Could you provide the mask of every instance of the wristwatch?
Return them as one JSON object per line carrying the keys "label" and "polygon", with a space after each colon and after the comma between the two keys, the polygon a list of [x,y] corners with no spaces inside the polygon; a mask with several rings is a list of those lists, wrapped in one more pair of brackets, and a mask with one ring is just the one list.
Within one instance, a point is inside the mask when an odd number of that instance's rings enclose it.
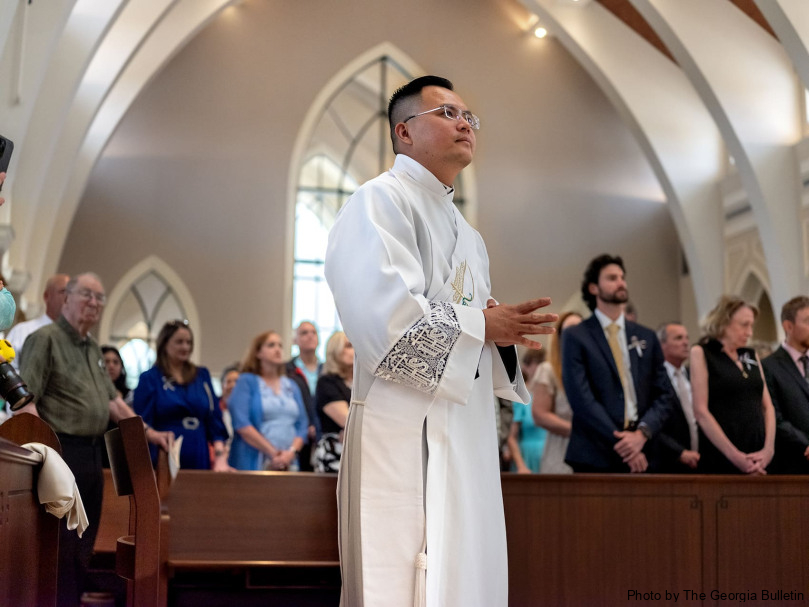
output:
{"label": "wristwatch", "polygon": [[644,422],[640,422],[637,428],[643,435],[648,442],[652,437],[652,433],[648,425]]}

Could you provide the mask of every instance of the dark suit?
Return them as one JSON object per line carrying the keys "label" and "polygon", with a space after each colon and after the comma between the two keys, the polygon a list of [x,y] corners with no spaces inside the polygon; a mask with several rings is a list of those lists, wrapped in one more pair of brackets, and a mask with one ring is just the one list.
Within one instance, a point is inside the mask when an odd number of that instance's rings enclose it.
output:
{"label": "dark suit", "polygon": [[[603,330],[594,313],[590,318],[564,332],[562,349],[564,387],[573,412],[572,426],[566,461],[570,466],[608,472],[629,472],[629,467],[613,449],[618,440],[612,433],[624,427],[625,405],[624,393],[619,373]],[[653,330],[626,320],[625,329],[630,359],[631,372],[637,400],[638,421],[646,424],[653,435],[653,440],[647,442],[643,449],[652,470],[658,464],[654,439],[673,409],[672,388],[664,367],[664,359],[659,342]],[[643,348],[631,347],[635,342],[643,344]]]}
{"label": "dark suit", "polygon": [[670,417],[666,421],[658,438],[658,461],[655,467],[651,472],[670,473],[694,473],[696,471],[678,460],[683,451],[691,449],[691,436],[687,420],[677,393],[672,385],[672,400],[674,404]]}
{"label": "dark suit", "polygon": [[776,443],[773,467],[775,471],[784,473],[801,474],[809,473],[809,463],[803,455],[806,448],[809,444],[809,386],[790,355],[783,347],[779,347],[775,352],[762,361],[763,371],[775,410],[776,422]]}
{"label": "dark suit", "polygon": [[[301,370],[296,366],[295,361],[296,356],[285,364],[286,375],[296,383],[300,390],[307,415],[309,426],[314,426],[316,430],[316,436],[311,442],[308,434],[299,454],[300,467],[301,471],[312,471],[311,458],[311,451],[314,445],[319,439],[321,435],[321,427],[320,420],[315,408],[314,394],[311,393],[307,379]],[[322,373],[323,363],[319,363],[317,371],[319,376]]]}

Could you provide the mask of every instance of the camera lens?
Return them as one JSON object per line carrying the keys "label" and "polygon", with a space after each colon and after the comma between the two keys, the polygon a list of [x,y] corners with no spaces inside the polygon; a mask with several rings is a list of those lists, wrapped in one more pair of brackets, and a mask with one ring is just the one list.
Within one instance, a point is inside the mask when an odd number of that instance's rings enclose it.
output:
{"label": "camera lens", "polygon": [[5,362],[0,364],[0,397],[4,398],[9,404],[12,411],[18,410],[33,400],[34,395],[28,391],[26,384],[9,363]]}
{"label": "camera lens", "polygon": [[6,399],[12,411],[15,411],[23,407],[32,401],[34,397],[34,395],[28,391],[26,386],[24,383],[20,386],[13,389],[10,393],[6,395]]}

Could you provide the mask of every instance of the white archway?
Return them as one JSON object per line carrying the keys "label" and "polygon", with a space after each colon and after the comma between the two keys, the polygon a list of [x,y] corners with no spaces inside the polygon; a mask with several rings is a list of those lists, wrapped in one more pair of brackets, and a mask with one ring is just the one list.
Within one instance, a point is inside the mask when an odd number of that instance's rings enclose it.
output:
{"label": "white archway", "polygon": [[[45,278],[55,272],[74,215],[91,172],[114,130],[136,97],[174,55],[219,13],[242,0],[55,0],[28,5],[17,0],[0,0],[3,10],[0,27],[0,46],[3,50],[0,78],[12,78],[15,68],[14,19],[4,15],[17,13],[17,5],[25,7],[28,51],[18,67],[25,73],[21,103],[0,99],[0,131],[17,141],[14,174],[3,189],[8,202],[0,213],[0,220],[12,218],[16,234],[6,264],[26,271],[33,277],[25,293],[39,293]],[[24,205],[14,205],[14,199],[26,201]]]}
{"label": "white archway", "polygon": [[[299,178],[303,165],[309,158],[309,145],[324,109],[343,86],[354,78],[362,69],[378,60],[389,58],[413,76],[422,75],[426,72],[403,51],[389,42],[383,42],[358,56],[335,74],[323,87],[310,106],[295,140],[288,176],[288,210],[287,214],[284,289],[284,302],[283,325],[287,333],[283,337],[291,343],[289,332],[293,321],[293,279],[296,205],[298,201]],[[464,205],[464,215],[471,224],[475,225],[477,214],[477,193],[474,166],[469,166],[464,171],[463,177]]]}
{"label": "white archway", "polygon": [[202,350],[201,346],[203,333],[200,323],[200,316],[191,293],[180,276],[165,262],[157,256],[151,255],[135,265],[123,276],[109,293],[106,308],[106,313],[102,317],[99,330],[99,337],[100,343],[110,343],[111,331],[116,312],[124,299],[129,293],[131,288],[143,277],[151,273],[157,274],[169,285],[179,302],[194,333],[194,350],[192,354],[192,360],[195,364],[199,364],[199,354]]}

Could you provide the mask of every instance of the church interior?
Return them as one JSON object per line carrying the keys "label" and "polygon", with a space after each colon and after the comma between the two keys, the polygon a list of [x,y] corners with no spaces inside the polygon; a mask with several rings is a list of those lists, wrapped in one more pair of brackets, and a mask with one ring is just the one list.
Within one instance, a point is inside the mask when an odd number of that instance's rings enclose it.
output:
{"label": "church interior", "polygon": [[[27,319],[43,313],[41,294],[49,275],[95,272],[106,287],[107,302],[96,338],[119,347],[127,363],[145,371],[154,360],[151,348],[164,321],[184,317],[194,329],[194,360],[216,376],[241,357],[252,336],[268,328],[278,331],[289,350],[295,325],[315,319],[324,341],[340,325],[322,273],[326,238],[338,209],[356,188],[394,163],[385,112],[391,92],[414,77],[431,73],[449,78],[481,123],[475,159],[456,183],[456,203],[487,244],[494,297],[504,303],[551,296],[550,311],[585,310],[579,287],[587,261],[603,252],[622,256],[638,321],[648,327],[679,320],[696,340],[702,320],[723,293],[740,295],[760,308],[753,340],[771,348],[784,338],[777,311],[809,286],[809,7],[806,0],[215,0],[0,0],[0,134],[15,143],[0,211],[1,273]],[[559,500],[546,504],[536,487],[514,478],[503,483],[507,514],[531,530],[541,516],[554,521],[590,511],[562,512],[564,500],[597,496],[602,519],[573,524],[576,531],[609,535],[618,497],[660,503],[666,528],[730,538],[738,544],[707,543],[672,532],[664,538],[696,561],[661,577],[628,574],[613,563],[601,577],[619,579],[598,604],[626,603],[631,579],[641,598],[702,576],[699,604],[729,604],[710,596],[711,590],[739,591],[737,574],[705,565],[755,548],[740,521],[759,521],[777,496],[782,519],[797,515],[806,540],[807,516],[798,506],[806,491],[798,483],[708,486],[695,481],[646,485],[636,480],[579,487],[564,479],[543,486]],[[535,583],[532,554],[508,553],[524,584],[512,604],[544,595],[544,604],[573,605],[572,557],[555,559],[571,542],[561,532],[540,537],[526,532],[519,549],[541,551],[540,565],[555,585]],[[332,590],[304,600],[334,600],[332,568],[289,568],[296,580],[316,578]],[[792,588],[809,579],[807,565],[781,563],[780,578],[761,582]],[[772,554],[806,551],[773,522],[756,535],[783,538]],[[713,501],[739,508],[732,521],[695,515],[712,511]],[[255,583],[276,589],[280,575],[272,570]],[[657,532],[660,518],[650,516],[637,527]],[[642,564],[650,556],[632,552],[624,560]],[[334,486],[299,489],[328,495]],[[191,570],[189,588],[205,585]],[[519,513],[539,501],[535,514]],[[184,604],[199,599],[188,589]]]}

